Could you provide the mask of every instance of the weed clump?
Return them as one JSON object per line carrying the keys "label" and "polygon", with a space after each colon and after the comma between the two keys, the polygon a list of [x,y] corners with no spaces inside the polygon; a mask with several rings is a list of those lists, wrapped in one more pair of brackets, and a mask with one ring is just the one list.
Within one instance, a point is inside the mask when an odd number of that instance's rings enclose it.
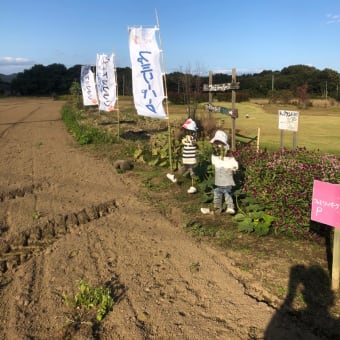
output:
{"label": "weed clump", "polygon": [[114,301],[111,296],[109,288],[101,287],[95,288],[90,286],[89,284],[82,280],[79,280],[79,291],[74,297],[66,296],[65,301],[68,306],[76,310],[81,314],[85,314],[89,310],[94,309],[96,312],[96,320],[101,321],[104,317],[111,309],[114,303]]}

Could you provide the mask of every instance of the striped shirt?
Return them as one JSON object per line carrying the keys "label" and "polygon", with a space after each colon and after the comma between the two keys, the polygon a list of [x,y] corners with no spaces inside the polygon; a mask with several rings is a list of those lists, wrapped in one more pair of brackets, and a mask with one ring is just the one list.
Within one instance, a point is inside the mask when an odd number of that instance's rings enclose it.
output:
{"label": "striped shirt", "polygon": [[182,161],[183,165],[191,165],[196,164],[196,153],[197,147],[195,138],[192,136],[188,135],[182,139],[183,148],[182,155]]}

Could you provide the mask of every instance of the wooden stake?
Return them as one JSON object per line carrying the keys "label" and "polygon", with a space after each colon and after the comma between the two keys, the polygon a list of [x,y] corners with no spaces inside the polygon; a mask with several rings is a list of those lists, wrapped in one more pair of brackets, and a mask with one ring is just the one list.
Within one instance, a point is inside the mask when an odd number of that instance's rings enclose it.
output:
{"label": "wooden stake", "polygon": [[337,290],[339,287],[339,282],[340,262],[340,229],[339,227],[334,229],[333,252],[332,275],[332,289]]}
{"label": "wooden stake", "polygon": [[258,128],[257,139],[257,149],[256,147],[257,152],[259,152],[260,140],[260,128]]}

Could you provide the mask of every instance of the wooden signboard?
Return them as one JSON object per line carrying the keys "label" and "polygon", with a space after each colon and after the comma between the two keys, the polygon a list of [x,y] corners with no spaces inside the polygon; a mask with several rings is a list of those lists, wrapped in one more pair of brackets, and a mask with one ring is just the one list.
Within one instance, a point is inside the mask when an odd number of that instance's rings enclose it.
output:
{"label": "wooden signboard", "polygon": [[283,150],[283,134],[284,130],[293,132],[293,150],[297,149],[296,148],[296,136],[298,129],[299,112],[296,111],[280,110],[278,112],[279,121],[280,139],[280,149]]}

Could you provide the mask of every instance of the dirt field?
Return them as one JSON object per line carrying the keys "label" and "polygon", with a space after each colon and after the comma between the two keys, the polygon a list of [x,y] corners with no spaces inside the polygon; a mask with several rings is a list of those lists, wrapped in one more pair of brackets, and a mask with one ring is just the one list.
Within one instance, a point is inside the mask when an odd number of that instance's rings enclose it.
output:
{"label": "dirt field", "polygon": [[[118,174],[109,163],[79,149],[65,128],[59,114],[63,103],[46,99],[9,99],[0,102],[0,338],[9,340],[26,339],[260,339],[334,339],[339,329],[339,322],[328,315],[327,308],[330,302],[325,299],[323,316],[313,324],[303,323],[298,313],[292,311],[288,302],[283,305],[269,303],[258,297],[267,294],[260,284],[253,283],[252,291],[258,290],[262,294],[251,294],[232,259],[213,247],[195,241],[183,231],[181,217],[167,219],[150,205],[137,199],[139,188],[133,173]],[[78,282],[82,278],[92,285],[109,287],[116,304],[100,323],[95,321],[90,314],[81,316],[64,303],[64,296],[74,296],[78,290]],[[320,322],[327,329],[320,332]]]}

